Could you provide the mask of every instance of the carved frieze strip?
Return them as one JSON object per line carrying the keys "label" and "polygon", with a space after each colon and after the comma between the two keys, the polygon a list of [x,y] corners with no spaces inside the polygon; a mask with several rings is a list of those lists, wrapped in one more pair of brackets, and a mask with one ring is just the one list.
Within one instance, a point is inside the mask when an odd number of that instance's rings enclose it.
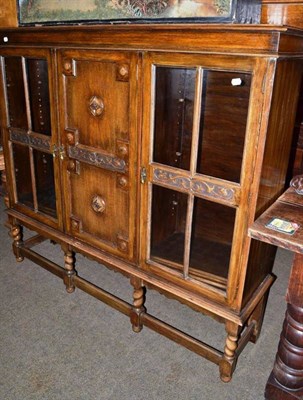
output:
{"label": "carved frieze strip", "polygon": [[188,177],[181,176],[174,172],[172,172],[165,170],[157,168],[155,168],[153,174],[153,180],[154,182],[158,182],[164,184],[182,191],[186,191],[186,192],[191,189],[191,179]]}
{"label": "carved frieze strip", "polygon": [[84,148],[76,146],[69,146],[68,149],[68,156],[81,162],[84,162],[104,169],[122,173],[124,173],[126,169],[126,162],[120,158],[99,152],[94,152]]}
{"label": "carved frieze strip", "polygon": [[239,205],[239,194],[240,188],[235,185],[223,184],[200,177],[196,177],[186,176],[179,173],[164,169],[158,168],[153,168],[153,183],[157,183],[176,190],[187,193],[191,193],[199,197],[208,198],[212,200],[232,205]]}
{"label": "carved frieze strip", "polygon": [[27,133],[28,132],[22,131],[10,130],[10,140],[14,142],[22,144],[26,144],[33,147],[43,151],[50,151],[51,147],[51,138],[43,137]]}
{"label": "carved frieze strip", "polygon": [[220,200],[226,202],[236,205],[239,203],[236,199],[236,192],[234,188],[224,186],[216,183],[204,181],[193,179],[192,182],[191,190],[195,195],[199,196],[208,197],[212,199]]}

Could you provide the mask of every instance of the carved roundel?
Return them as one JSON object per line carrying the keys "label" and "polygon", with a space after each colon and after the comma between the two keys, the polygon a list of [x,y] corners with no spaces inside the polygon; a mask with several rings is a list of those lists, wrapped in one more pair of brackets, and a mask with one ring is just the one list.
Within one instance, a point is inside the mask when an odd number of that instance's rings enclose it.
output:
{"label": "carved roundel", "polygon": [[101,97],[99,96],[93,95],[89,100],[89,110],[91,114],[95,117],[99,117],[103,114],[104,110],[104,103]]}
{"label": "carved roundel", "polygon": [[99,213],[103,213],[105,210],[106,206],[106,202],[104,198],[98,195],[94,195],[91,202],[91,206],[94,212]]}

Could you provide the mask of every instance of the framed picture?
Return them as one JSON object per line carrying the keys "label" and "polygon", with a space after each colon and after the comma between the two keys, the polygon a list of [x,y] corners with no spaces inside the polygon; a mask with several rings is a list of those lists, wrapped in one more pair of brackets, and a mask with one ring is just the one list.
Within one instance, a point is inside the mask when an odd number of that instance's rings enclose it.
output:
{"label": "framed picture", "polygon": [[159,22],[234,22],[232,21],[240,22],[238,16],[246,13],[244,9],[248,4],[257,3],[257,0],[18,0],[19,18],[19,24],[23,25],[81,23],[102,23]]}

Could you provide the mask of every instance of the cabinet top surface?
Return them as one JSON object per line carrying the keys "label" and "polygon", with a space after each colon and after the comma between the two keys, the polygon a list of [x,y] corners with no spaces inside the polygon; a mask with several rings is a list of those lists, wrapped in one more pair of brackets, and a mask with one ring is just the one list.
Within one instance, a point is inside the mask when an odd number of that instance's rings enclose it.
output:
{"label": "cabinet top surface", "polygon": [[188,52],[199,51],[229,53],[234,53],[299,56],[303,54],[303,30],[295,29],[284,26],[262,25],[252,25],[196,24],[124,24],[122,25],[67,26],[24,27],[0,29],[0,47],[21,46],[34,46],[67,47],[72,46],[103,47],[134,50],[163,50],[184,51]]}

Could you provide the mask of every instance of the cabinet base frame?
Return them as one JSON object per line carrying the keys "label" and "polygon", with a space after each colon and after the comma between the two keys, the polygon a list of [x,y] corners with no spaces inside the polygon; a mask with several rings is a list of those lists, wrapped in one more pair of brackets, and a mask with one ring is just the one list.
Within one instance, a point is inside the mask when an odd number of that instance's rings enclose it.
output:
{"label": "cabinet base frame", "polygon": [[[140,327],[146,326],[153,331],[157,332],[219,366],[221,380],[229,383],[236,365],[237,359],[248,342],[253,340],[258,322],[253,317],[253,313],[264,299],[275,278],[270,275],[261,285],[253,299],[244,309],[240,315],[224,310],[227,315],[233,318],[222,318],[225,322],[227,336],[225,348],[223,352],[187,334],[152,315],[148,314],[143,306],[143,299],[141,307],[129,303],[95,285],[76,274],[70,275],[69,271],[32,250],[34,246],[48,239],[52,240],[76,252],[85,253],[84,249],[78,248],[80,243],[57,231],[52,235],[48,226],[47,233],[43,231],[43,225],[34,221],[25,221],[29,217],[16,218],[19,213],[13,210],[8,211],[13,231],[21,224],[31,229],[36,229],[38,234],[25,241],[21,240],[14,240],[13,247],[14,252],[20,261],[27,258],[66,282],[68,278],[70,284],[74,287],[80,289],[120,312],[130,317],[135,333],[142,329],[134,329],[134,321],[136,322],[135,326]],[[154,278],[149,278],[146,272],[130,266],[131,271],[119,271],[132,278],[131,282],[136,290],[136,286],[141,280],[142,286],[146,284],[156,288],[158,283]],[[176,294],[169,293],[176,299],[181,301]],[[161,287],[160,290],[165,293],[165,288]],[[32,226],[36,224],[41,228]],[[92,258],[97,260],[97,256]]]}

